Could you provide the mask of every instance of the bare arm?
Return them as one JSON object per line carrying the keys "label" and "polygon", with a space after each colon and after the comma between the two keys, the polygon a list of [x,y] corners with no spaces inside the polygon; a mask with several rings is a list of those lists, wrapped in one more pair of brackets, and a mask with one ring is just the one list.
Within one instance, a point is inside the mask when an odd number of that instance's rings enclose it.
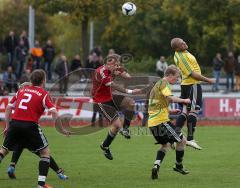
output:
{"label": "bare arm", "polygon": [[174,96],[169,96],[166,98],[170,101],[168,102],[175,103],[182,103],[187,104],[191,103],[190,99],[182,99],[178,97]]}
{"label": "bare arm", "polygon": [[214,80],[206,77],[198,73],[193,71],[191,74],[191,76],[195,79],[199,81],[203,81],[206,82],[211,83],[211,84],[215,82]]}
{"label": "bare arm", "polygon": [[6,125],[5,129],[6,131],[9,127],[9,123],[11,119],[12,107],[8,106],[7,106],[5,111],[5,115]]}
{"label": "bare arm", "polygon": [[54,110],[51,110],[53,120],[56,121],[59,115],[58,114],[58,113],[56,109],[52,109]]}
{"label": "bare arm", "polygon": [[142,93],[142,90],[140,89],[136,89],[132,90],[126,89],[123,87],[113,82],[111,84],[112,88],[123,93],[133,94],[137,94]]}

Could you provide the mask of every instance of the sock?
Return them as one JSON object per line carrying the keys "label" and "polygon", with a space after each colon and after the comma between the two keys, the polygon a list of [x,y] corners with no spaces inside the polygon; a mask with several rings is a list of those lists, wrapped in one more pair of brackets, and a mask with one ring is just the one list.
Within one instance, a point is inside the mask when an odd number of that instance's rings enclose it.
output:
{"label": "sock", "polygon": [[23,148],[17,148],[17,150],[13,152],[11,160],[11,164],[14,164],[12,163],[17,164],[18,161],[23,151]]}
{"label": "sock", "polygon": [[50,156],[50,166],[49,167],[57,173],[61,173],[62,171],[62,169],[60,169],[53,157]]}
{"label": "sock", "polygon": [[2,160],[3,160],[4,156],[1,152],[0,155],[0,164]]}
{"label": "sock", "polygon": [[129,128],[130,126],[131,120],[128,120],[126,117],[124,120],[123,128]]}
{"label": "sock", "polygon": [[184,154],[184,150],[176,150],[176,166],[180,166],[181,168],[183,159]]}
{"label": "sock", "polygon": [[109,147],[112,142],[114,139],[116,135],[111,132],[111,130],[109,130],[108,134],[102,145],[104,146],[102,147]]}
{"label": "sock", "polygon": [[39,163],[39,169],[38,184],[40,186],[44,186],[45,184],[46,178],[48,173],[50,161],[50,159],[46,157],[41,157]]}
{"label": "sock", "polygon": [[187,118],[186,119],[186,114],[183,113],[179,115],[176,121],[176,128],[179,130],[177,131],[181,131],[181,129],[182,129]]}
{"label": "sock", "polygon": [[188,126],[188,133],[187,140],[190,141],[188,140],[193,140],[194,138],[194,134],[197,121],[197,120],[196,116],[195,116],[191,114],[188,116],[187,128]]}
{"label": "sock", "polygon": [[159,167],[163,160],[165,156],[166,151],[161,149],[157,152],[156,161],[155,160],[154,165],[157,165]]}

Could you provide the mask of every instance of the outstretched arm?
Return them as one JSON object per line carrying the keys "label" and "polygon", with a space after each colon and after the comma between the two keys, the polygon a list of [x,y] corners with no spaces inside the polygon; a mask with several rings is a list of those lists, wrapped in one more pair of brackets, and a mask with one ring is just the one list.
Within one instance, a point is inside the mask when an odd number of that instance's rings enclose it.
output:
{"label": "outstretched arm", "polygon": [[174,96],[168,96],[167,99],[168,99],[170,103],[179,103],[190,104],[191,103],[190,99],[182,99],[178,97]]}
{"label": "outstretched arm", "polygon": [[208,78],[198,73],[193,71],[191,74],[192,77],[197,80],[210,83],[211,84],[215,83],[215,80],[213,79]]}
{"label": "outstretched arm", "polygon": [[120,85],[117,84],[113,82],[111,82],[111,87],[114,89],[123,93],[134,94],[138,94],[142,93],[142,90],[141,89],[137,89],[129,90],[131,89],[126,89]]}

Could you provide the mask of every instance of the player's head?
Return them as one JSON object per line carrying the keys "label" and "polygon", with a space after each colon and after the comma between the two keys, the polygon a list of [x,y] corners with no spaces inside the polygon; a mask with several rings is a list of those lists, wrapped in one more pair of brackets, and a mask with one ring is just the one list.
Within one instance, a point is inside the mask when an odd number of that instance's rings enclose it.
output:
{"label": "player's head", "polygon": [[110,70],[112,72],[113,72],[120,67],[120,62],[121,56],[117,54],[110,54],[112,55],[108,55],[105,61],[105,65],[109,71]]}
{"label": "player's head", "polygon": [[33,71],[30,77],[30,80],[33,86],[44,86],[46,79],[46,75],[44,70],[40,69],[37,69]]}
{"label": "player's head", "polygon": [[171,41],[171,46],[173,50],[178,51],[184,51],[188,49],[188,46],[185,41],[182,40],[184,39],[178,38],[173,38]]}
{"label": "player's head", "polygon": [[180,72],[178,68],[174,65],[170,65],[165,71],[164,74],[164,78],[166,78],[170,84],[175,84],[178,80],[180,76]]}

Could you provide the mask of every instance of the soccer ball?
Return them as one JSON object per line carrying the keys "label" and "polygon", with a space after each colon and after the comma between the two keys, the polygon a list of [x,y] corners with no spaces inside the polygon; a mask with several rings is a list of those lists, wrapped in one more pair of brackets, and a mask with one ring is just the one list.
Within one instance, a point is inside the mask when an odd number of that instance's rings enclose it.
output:
{"label": "soccer ball", "polygon": [[135,14],[136,13],[136,9],[137,9],[135,4],[131,2],[128,2],[124,3],[122,7],[122,11],[124,15],[131,16]]}

